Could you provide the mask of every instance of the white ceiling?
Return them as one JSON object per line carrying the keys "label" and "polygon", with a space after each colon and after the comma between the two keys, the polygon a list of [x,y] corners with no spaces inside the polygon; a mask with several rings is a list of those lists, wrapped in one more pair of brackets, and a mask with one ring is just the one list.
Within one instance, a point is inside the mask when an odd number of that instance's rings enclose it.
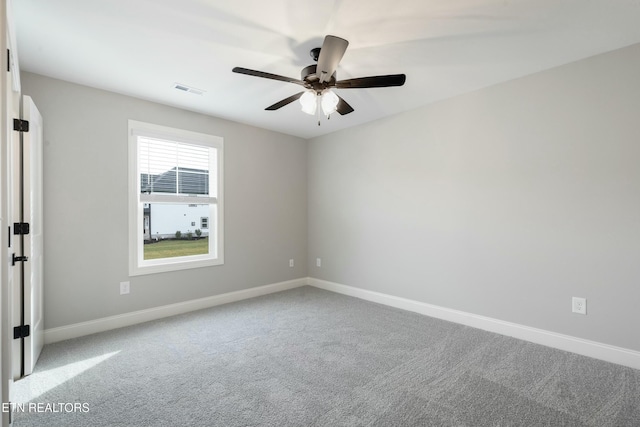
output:
{"label": "white ceiling", "polygon": [[[640,42],[640,0],[228,0],[13,0],[20,69],[39,74],[154,101],[297,136],[308,138],[342,129],[597,54]],[[313,63],[308,50],[320,46],[326,33],[349,39],[350,45],[338,68],[338,80],[372,75],[406,73],[408,82],[402,87],[336,90],[356,111],[343,117],[335,114],[318,126],[315,118],[302,113],[297,102],[276,111],[264,111],[267,106],[300,91],[297,85],[231,73],[232,67],[237,66],[298,78],[302,68]],[[177,82],[207,91],[202,96],[181,92],[172,87]]]}

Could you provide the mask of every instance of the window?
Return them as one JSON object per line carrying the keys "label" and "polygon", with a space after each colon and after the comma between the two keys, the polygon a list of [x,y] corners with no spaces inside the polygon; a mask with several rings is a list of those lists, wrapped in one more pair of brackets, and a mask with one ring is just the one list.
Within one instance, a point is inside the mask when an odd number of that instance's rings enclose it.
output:
{"label": "window", "polygon": [[[219,137],[129,120],[129,196],[130,276],[223,264],[223,139]],[[198,221],[207,227],[195,228]]]}
{"label": "window", "polygon": [[208,217],[202,217],[201,220],[201,229],[208,229]]}

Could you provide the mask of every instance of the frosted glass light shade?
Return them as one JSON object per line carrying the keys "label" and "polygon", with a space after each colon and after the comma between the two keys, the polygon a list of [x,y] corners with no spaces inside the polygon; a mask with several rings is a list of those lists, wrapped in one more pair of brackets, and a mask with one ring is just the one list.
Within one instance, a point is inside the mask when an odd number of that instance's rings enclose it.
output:
{"label": "frosted glass light shade", "polygon": [[312,115],[316,114],[317,105],[317,101],[315,92],[311,91],[307,91],[300,97],[299,101],[302,107],[302,112]]}
{"label": "frosted glass light shade", "polygon": [[321,105],[324,115],[329,115],[336,111],[339,100],[338,96],[334,92],[327,90],[322,93]]}

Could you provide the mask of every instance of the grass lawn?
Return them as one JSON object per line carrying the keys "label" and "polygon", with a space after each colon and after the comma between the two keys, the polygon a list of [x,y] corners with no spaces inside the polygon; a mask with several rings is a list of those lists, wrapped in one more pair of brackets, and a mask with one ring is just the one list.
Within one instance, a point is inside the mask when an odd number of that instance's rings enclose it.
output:
{"label": "grass lawn", "polygon": [[156,243],[148,244],[144,244],[144,259],[147,260],[152,259],[176,257],[203,254],[208,254],[208,238],[202,238],[198,240],[163,240]]}

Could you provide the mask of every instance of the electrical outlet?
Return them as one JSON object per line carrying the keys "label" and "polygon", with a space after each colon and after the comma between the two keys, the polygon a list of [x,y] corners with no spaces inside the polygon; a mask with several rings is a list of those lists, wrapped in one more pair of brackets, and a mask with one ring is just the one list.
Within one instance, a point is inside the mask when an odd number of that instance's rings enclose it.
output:
{"label": "electrical outlet", "polygon": [[586,315],[587,303],[586,298],[577,297],[573,297],[572,300],[572,312],[575,313]]}
{"label": "electrical outlet", "polygon": [[317,267],[321,267],[322,263],[322,262],[321,258],[317,258],[316,261],[316,265]]}
{"label": "electrical outlet", "polygon": [[294,259],[290,259],[289,262],[289,267],[294,267]]}
{"label": "electrical outlet", "polygon": [[130,282],[128,281],[124,282],[120,282],[120,294],[122,295],[131,293],[130,292]]}

